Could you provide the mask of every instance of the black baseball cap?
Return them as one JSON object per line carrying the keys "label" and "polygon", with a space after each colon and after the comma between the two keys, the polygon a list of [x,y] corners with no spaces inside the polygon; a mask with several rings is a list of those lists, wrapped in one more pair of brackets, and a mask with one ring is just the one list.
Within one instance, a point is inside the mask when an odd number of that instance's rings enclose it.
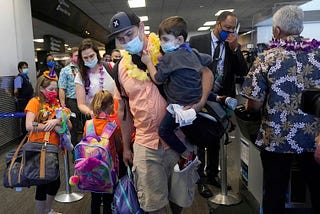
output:
{"label": "black baseball cap", "polygon": [[109,27],[111,34],[108,36],[111,37],[138,24],[140,23],[140,18],[135,14],[131,12],[118,12],[118,13],[114,15],[111,19],[109,25]]}

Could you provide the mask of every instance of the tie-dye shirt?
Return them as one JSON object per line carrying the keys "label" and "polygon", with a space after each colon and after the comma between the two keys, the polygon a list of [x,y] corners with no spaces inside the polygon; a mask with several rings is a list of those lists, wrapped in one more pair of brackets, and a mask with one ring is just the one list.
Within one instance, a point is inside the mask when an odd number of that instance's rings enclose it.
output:
{"label": "tie-dye shirt", "polygon": [[[267,51],[257,58],[249,72],[242,86],[241,94],[246,97],[253,100],[263,102],[263,117],[257,139],[256,144],[268,151],[280,153],[298,153],[314,151],[316,145],[315,138],[320,133],[320,117],[318,117],[304,113],[300,108],[302,90],[316,87],[320,89],[320,57],[319,48],[308,51],[290,51],[280,45]],[[300,42],[304,38],[297,36],[289,36],[286,41]]]}

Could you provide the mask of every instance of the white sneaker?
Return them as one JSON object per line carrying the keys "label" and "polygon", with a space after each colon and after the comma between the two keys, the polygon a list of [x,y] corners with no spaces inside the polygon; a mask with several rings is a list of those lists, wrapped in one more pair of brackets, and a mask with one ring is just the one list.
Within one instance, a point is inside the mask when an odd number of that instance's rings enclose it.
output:
{"label": "white sneaker", "polygon": [[230,107],[231,110],[235,110],[235,109],[237,106],[237,100],[236,99],[231,97],[227,97],[225,101],[225,103],[229,109]]}

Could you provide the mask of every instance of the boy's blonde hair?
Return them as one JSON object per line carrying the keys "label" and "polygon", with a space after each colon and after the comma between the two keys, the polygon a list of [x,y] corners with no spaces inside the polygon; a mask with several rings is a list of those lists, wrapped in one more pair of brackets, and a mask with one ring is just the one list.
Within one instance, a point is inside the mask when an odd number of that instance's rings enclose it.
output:
{"label": "boy's blonde hair", "polygon": [[93,111],[94,116],[95,115],[99,115],[102,111],[103,112],[114,103],[112,94],[108,91],[100,90],[94,96],[91,102],[90,107]]}

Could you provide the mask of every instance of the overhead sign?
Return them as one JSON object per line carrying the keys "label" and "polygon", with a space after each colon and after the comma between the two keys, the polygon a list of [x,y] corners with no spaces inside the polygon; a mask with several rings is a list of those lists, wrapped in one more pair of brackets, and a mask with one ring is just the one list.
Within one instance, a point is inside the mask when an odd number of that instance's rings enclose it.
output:
{"label": "overhead sign", "polygon": [[64,53],[65,51],[65,47],[64,45],[65,43],[63,39],[59,38],[49,35],[45,35],[43,36],[44,42],[44,48],[46,51],[53,52],[59,52]]}
{"label": "overhead sign", "polygon": [[94,39],[102,43],[107,43],[109,31],[104,27],[99,24],[85,13],[69,0],[31,0],[31,8],[33,17],[53,25],[57,27],[65,30],[73,34],[75,34],[83,38],[89,37]]}

